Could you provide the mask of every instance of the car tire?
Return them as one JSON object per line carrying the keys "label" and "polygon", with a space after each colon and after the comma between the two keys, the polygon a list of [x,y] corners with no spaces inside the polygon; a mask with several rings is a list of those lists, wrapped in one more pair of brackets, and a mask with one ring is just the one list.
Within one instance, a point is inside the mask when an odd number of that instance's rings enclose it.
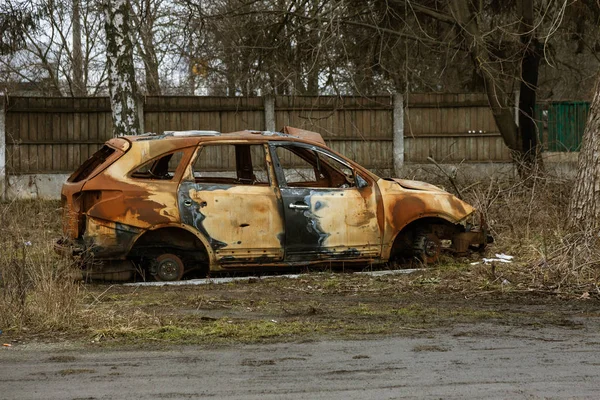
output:
{"label": "car tire", "polygon": [[167,253],[160,256],[156,258],[156,272],[154,276],[156,280],[161,282],[168,281],[174,281],[181,280],[185,271],[185,267],[182,261],[178,256],[173,254]]}
{"label": "car tire", "polygon": [[441,241],[435,233],[427,232],[416,232],[413,244],[413,253],[416,259],[426,265],[433,264],[439,260],[442,246]]}

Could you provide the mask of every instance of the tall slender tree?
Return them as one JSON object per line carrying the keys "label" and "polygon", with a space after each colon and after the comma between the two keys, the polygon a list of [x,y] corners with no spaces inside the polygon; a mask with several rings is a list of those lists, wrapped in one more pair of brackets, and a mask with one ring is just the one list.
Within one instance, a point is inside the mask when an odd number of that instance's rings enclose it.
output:
{"label": "tall slender tree", "polygon": [[137,104],[137,90],[133,58],[133,48],[130,33],[130,6],[128,0],[107,0],[105,4],[105,25],[107,49],[108,77],[114,136],[120,136],[140,133],[140,123]]}
{"label": "tall slender tree", "polygon": [[73,78],[73,94],[76,96],[86,96],[86,90],[83,71],[83,57],[81,37],[81,5],[80,0],[73,0],[72,9],[72,35],[73,49],[72,54],[73,62],[72,60]]}
{"label": "tall slender tree", "polygon": [[137,31],[138,38],[135,42],[138,54],[143,62],[145,74],[145,93],[152,96],[161,95],[161,91],[159,75],[159,60],[157,54],[156,42],[157,38],[156,25],[160,16],[162,1],[144,0],[139,0],[132,3],[133,8],[131,14],[131,19]]}

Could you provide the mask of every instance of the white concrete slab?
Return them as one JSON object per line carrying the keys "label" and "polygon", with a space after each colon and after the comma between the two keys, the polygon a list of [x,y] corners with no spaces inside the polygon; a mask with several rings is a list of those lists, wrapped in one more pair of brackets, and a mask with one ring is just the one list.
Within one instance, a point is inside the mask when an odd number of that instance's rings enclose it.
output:
{"label": "white concrete slab", "polygon": [[62,186],[69,176],[69,174],[25,174],[21,175],[8,175],[7,196],[8,199],[36,199],[59,200]]}
{"label": "white concrete slab", "polygon": [[[285,278],[290,279],[296,279],[307,276],[309,274],[286,274],[282,275],[256,276],[234,277],[196,279],[168,282],[143,282],[125,283],[124,286],[179,286],[198,285],[219,284],[223,284],[238,281],[258,280],[277,279]],[[391,275],[408,274],[424,270],[422,269],[401,269],[397,270],[366,271],[356,272],[353,274],[367,275],[375,277],[387,275]]]}

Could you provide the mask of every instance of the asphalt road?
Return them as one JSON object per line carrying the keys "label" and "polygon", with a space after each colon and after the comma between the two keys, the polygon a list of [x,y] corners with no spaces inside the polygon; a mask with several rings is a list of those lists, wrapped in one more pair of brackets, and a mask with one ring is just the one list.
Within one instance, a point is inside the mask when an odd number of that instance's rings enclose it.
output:
{"label": "asphalt road", "polygon": [[515,399],[558,398],[600,398],[600,331],[597,324],[586,323],[578,329],[563,327],[525,328],[488,324],[463,325],[436,332],[417,332],[409,337],[401,337],[354,341],[323,341],[302,343],[224,346],[217,348],[187,346],[155,351],[82,348],[62,348],[56,345],[17,346],[0,350],[0,399],[186,399],[193,398],[238,399],[353,399],[450,398],[471,399],[492,398]]}

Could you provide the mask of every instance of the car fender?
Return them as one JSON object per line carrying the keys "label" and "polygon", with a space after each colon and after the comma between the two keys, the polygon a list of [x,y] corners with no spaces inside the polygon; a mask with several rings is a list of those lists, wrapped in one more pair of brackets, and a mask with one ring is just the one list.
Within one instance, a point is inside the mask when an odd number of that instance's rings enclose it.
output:
{"label": "car fender", "polygon": [[212,266],[215,262],[215,256],[213,251],[207,238],[203,234],[193,227],[186,224],[178,223],[167,223],[154,226],[150,229],[145,230],[138,235],[132,242],[129,251],[134,247],[137,242],[145,233],[162,229],[171,228],[182,229],[190,233],[200,240],[205,249],[208,256],[209,262]]}

